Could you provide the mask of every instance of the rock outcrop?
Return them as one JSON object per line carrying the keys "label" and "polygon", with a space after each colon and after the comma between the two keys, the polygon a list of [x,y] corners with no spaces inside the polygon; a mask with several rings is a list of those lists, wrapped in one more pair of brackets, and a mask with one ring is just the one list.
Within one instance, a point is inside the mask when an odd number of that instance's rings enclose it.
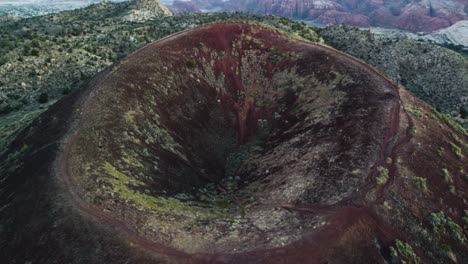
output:
{"label": "rock outcrop", "polygon": [[448,28],[437,31],[425,36],[424,38],[432,42],[440,44],[445,44],[449,45],[460,46],[468,50],[468,21],[461,21],[453,25]]}
{"label": "rock outcrop", "polygon": [[124,20],[134,22],[140,22],[148,20],[156,17],[172,15],[171,11],[158,0],[133,0],[131,3],[131,9],[128,14],[124,18]]}

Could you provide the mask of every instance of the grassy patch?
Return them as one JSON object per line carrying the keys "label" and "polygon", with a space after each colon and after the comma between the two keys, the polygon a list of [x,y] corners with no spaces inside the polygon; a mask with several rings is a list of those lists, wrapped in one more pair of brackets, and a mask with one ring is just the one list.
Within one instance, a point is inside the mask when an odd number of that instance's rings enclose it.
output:
{"label": "grassy patch", "polygon": [[414,116],[418,118],[422,118],[423,117],[423,113],[422,113],[421,109],[412,107],[412,108],[409,109],[409,113],[410,111]]}
{"label": "grassy patch", "polygon": [[143,183],[131,178],[119,171],[107,161],[102,168],[111,177],[107,178],[107,182],[112,186],[112,192],[117,194],[121,199],[134,204],[137,208],[176,215],[192,215],[212,218],[215,217],[220,217],[223,215],[215,211],[204,208],[192,206],[185,203],[176,198],[155,197],[141,193],[132,189],[131,186],[137,187]]}

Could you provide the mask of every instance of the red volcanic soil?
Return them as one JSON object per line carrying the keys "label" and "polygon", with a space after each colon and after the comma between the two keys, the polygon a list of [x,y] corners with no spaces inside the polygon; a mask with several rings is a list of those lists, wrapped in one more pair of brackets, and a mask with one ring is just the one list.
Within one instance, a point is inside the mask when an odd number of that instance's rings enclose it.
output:
{"label": "red volcanic soil", "polygon": [[[352,57],[325,46],[300,40],[262,25],[243,23],[221,23],[207,25],[173,35],[143,48],[100,74],[84,88],[56,104],[18,137],[1,160],[0,203],[0,258],[10,263],[115,263],[397,263],[401,260],[428,263],[465,263],[468,259],[465,222],[468,143],[466,132],[447,123],[442,117],[370,66]],[[444,220],[435,227],[432,213],[444,212]]]}

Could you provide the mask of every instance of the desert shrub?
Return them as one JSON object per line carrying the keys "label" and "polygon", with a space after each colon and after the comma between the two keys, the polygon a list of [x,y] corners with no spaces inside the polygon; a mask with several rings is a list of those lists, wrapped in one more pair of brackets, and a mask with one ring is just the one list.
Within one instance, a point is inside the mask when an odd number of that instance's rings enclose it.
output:
{"label": "desert shrub", "polygon": [[416,188],[421,191],[425,193],[428,192],[427,179],[419,177],[413,177],[413,183]]}
{"label": "desert shrub", "polygon": [[433,232],[437,234],[446,234],[450,235],[458,241],[462,243],[466,243],[466,238],[464,234],[463,233],[463,229],[449,217],[445,215],[443,211],[442,211],[438,213],[432,213],[429,217],[429,221],[432,227]]}
{"label": "desert shrub", "polygon": [[9,61],[7,57],[0,57],[0,66],[1,66],[5,64]]}
{"label": "desert shrub", "polygon": [[388,173],[389,173],[388,169],[387,169],[383,167],[379,167],[377,168],[378,172],[378,177],[377,175],[376,181],[378,185],[382,185],[388,182],[389,177]]}
{"label": "desert shrub", "polygon": [[40,94],[37,100],[39,103],[44,104],[42,103],[47,103],[49,99],[48,93],[44,92]]}
{"label": "desert shrub", "polygon": [[419,257],[417,256],[412,247],[412,246],[405,242],[400,240],[396,240],[395,247],[391,247],[390,250],[391,250],[391,254],[393,257],[397,257],[401,259],[402,263],[413,264],[419,264],[421,261]]}
{"label": "desert shrub", "polygon": [[452,143],[448,143],[450,144],[450,148],[455,155],[460,159],[463,159],[464,157],[463,153],[462,152],[461,148],[456,145]]}
{"label": "desert shrub", "polygon": [[444,168],[443,170],[442,168],[442,173],[444,181],[444,182],[449,183],[453,183],[453,177],[448,170],[449,169]]}

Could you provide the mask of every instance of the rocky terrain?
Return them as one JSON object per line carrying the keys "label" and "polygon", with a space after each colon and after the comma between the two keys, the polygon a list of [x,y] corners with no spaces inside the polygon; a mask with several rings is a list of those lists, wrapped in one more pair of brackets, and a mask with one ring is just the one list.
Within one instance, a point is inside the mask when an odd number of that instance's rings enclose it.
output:
{"label": "rocky terrain", "polygon": [[443,29],[430,33],[413,33],[404,31],[388,29],[376,28],[372,28],[371,32],[376,34],[383,35],[388,38],[405,39],[411,39],[426,42],[434,43],[440,45],[446,46],[464,52],[468,52],[468,21],[460,21],[451,26],[447,28]]}
{"label": "rocky terrain", "polygon": [[449,120],[387,78],[377,70],[355,58],[318,43],[310,42],[265,25],[243,22],[209,24],[173,35],[140,49],[102,72],[86,85],[52,106],[16,137],[5,153],[0,156],[1,259],[11,263],[240,263],[465,263],[468,259],[467,239],[468,215],[466,208],[468,136],[465,130]]}
{"label": "rocky terrain", "polygon": [[124,21],[136,22],[139,21],[146,21],[157,17],[166,16],[172,15],[172,14],[167,7],[161,4],[159,0],[138,0],[140,1],[135,1],[133,5],[129,7],[130,10],[128,14],[124,17]]}
{"label": "rocky terrain", "polygon": [[430,0],[390,1],[373,1],[367,0],[363,1],[347,0],[280,0],[276,1],[268,0],[232,0],[228,1],[218,0],[192,0],[188,1],[174,1],[170,8],[175,12],[180,12],[206,10],[211,10],[216,7],[226,11],[244,11],[262,14],[275,14],[291,18],[308,20],[325,25],[330,24],[346,24],[361,27],[380,27],[400,29],[416,32],[422,31],[429,32],[448,27],[459,21],[468,19],[468,4],[463,0]]}
{"label": "rocky terrain", "polygon": [[390,78],[396,82],[403,85],[413,93],[434,107],[455,119],[466,127],[468,123],[467,119],[468,113],[468,61],[464,54],[439,46],[424,42],[408,39],[400,36],[374,35],[368,31],[346,26],[334,26],[318,30],[321,36],[325,39],[326,43],[342,51],[357,57],[380,69]]}
{"label": "rocky terrain", "polygon": [[424,36],[423,38],[434,43],[441,44],[445,44],[450,45],[459,46],[465,49],[468,49],[468,21],[461,21],[448,28],[440,30]]}
{"label": "rocky terrain", "polygon": [[[5,14],[11,15],[17,17],[29,17],[46,15],[52,13],[57,13],[62,11],[69,10],[86,7],[91,4],[96,3],[103,1],[104,0],[2,0],[0,3],[0,15]],[[121,2],[126,0],[113,0],[115,1],[119,1]]]}

